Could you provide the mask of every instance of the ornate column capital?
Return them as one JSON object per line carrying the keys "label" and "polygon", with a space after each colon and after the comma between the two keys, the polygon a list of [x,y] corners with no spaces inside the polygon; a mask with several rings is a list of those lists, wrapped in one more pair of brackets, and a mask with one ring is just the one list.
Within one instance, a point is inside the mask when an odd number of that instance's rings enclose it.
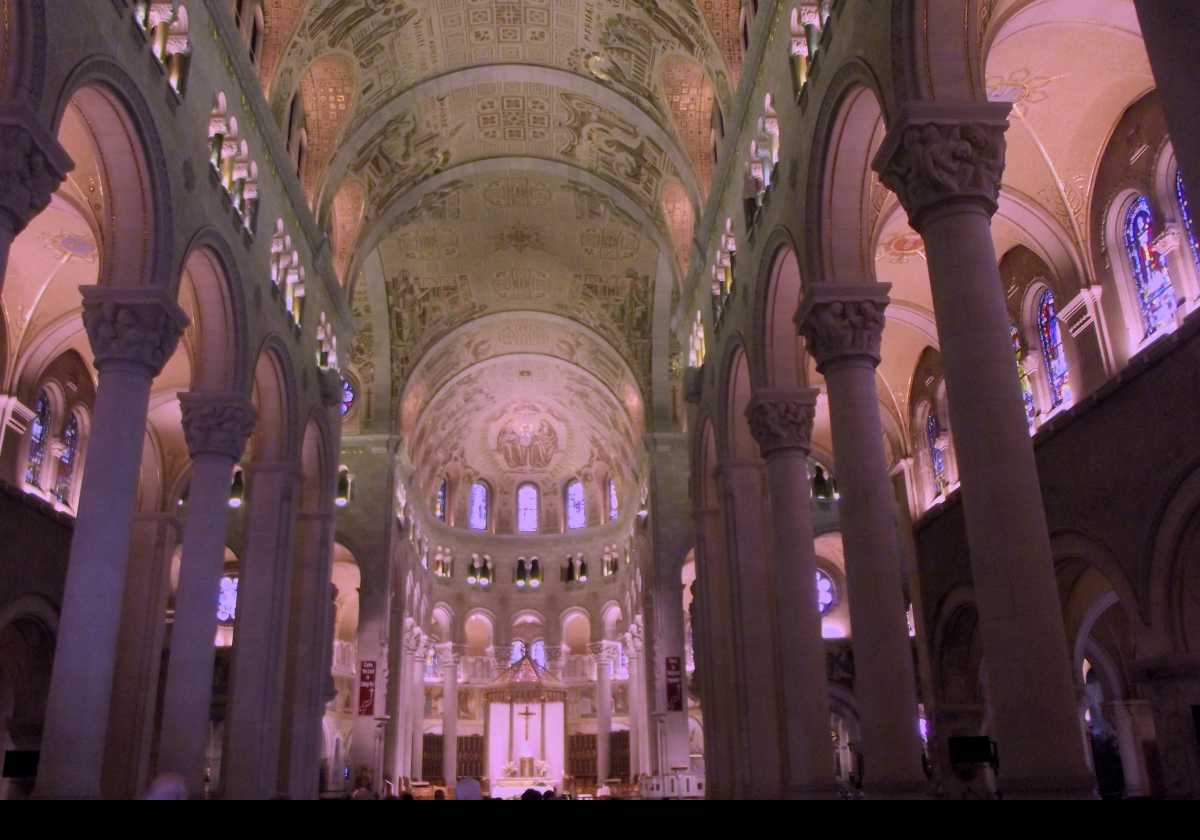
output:
{"label": "ornate column capital", "polygon": [[616,642],[606,641],[592,643],[589,647],[589,651],[599,665],[605,664],[610,665],[614,664],[618,653]]}
{"label": "ornate column capital", "polygon": [[32,219],[47,207],[53,194],[75,165],[52,134],[42,126],[35,113],[23,104],[0,106],[0,221],[8,224],[15,235],[24,229]]}
{"label": "ornate column capital", "polygon": [[256,411],[252,404],[238,393],[192,393],[180,393],[179,398],[182,411],[182,423],[190,455],[194,459],[201,455],[210,454],[224,456],[235,462],[241,458],[247,441],[255,425]]}
{"label": "ornate column capital", "polygon": [[811,286],[807,291],[795,319],[799,332],[805,337],[808,351],[815,359],[818,370],[824,373],[827,365],[851,359],[868,359],[873,366],[879,364],[881,339],[885,321],[884,312],[889,302],[890,283],[853,285],[843,284],[823,284]]}
{"label": "ornate column capital", "polygon": [[1005,135],[1011,104],[1002,102],[947,104],[920,101],[906,103],[893,123],[872,164],[884,185],[897,194],[914,228],[919,231],[927,212],[948,202],[970,202],[978,204],[990,215],[996,212],[1006,153]]}
{"label": "ornate column capital", "polygon": [[759,446],[764,458],[780,452],[797,451],[806,454],[810,451],[812,432],[819,389],[773,389],[756,391],[746,411],[751,432]]}
{"label": "ornate column capital", "polygon": [[155,288],[121,288],[86,286],[81,289],[83,300],[83,320],[95,358],[96,368],[102,370],[107,363],[127,363],[144,367],[152,377],[159,374],[175,350],[181,334],[190,321],[181,308],[164,290]]}

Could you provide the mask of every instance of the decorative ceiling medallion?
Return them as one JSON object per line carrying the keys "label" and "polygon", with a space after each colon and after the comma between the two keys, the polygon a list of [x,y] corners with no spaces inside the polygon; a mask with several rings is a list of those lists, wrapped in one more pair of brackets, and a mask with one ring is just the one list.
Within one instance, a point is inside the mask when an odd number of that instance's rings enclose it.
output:
{"label": "decorative ceiling medallion", "polygon": [[906,230],[888,237],[880,243],[877,253],[877,259],[886,261],[893,264],[904,264],[917,259],[926,260],[926,254],[921,236],[914,231]]}
{"label": "decorative ceiling medallion", "polygon": [[97,246],[90,236],[65,231],[54,234],[42,234],[40,238],[44,248],[62,258],[74,259],[93,264],[97,261]]}

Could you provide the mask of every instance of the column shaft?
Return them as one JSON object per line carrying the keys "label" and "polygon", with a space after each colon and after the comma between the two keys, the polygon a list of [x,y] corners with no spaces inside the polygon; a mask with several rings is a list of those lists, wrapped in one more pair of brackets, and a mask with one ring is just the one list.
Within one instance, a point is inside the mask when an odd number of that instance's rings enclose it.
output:
{"label": "column shaft", "polygon": [[455,789],[457,780],[457,731],[458,709],[458,658],[455,653],[448,651],[444,654],[443,671],[443,696],[442,700],[443,722],[443,776],[446,787],[451,790]]}
{"label": "column shaft", "polygon": [[732,572],[725,543],[721,511],[715,508],[697,511],[697,582],[703,608],[702,633],[696,638],[698,665],[705,690],[702,699],[705,740],[705,765],[709,796],[722,799],[735,798],[739,787],[737,684],[719,675],[736,674],[731,586]]}
{"label": "column shaft", "polygon": [[613,665],[610,652],[606,650],[597,657],[596,667],[597,671],[596,688],[597,730],[597,785],[603,784],[611,775],[610,748],[612,705],[612,690],[611,681]]}
{"label": "column shaft", "polygon": [[159,771],[177,773],[183,776],[191,793],[198,796],[202,789],[208,738],[215,650],[214,640],[218,624],[216,609],[221,574],[223,569],[229,492],[233,461],[225,455],[205,454],[194,459],[184,527],[183,549],[172,631],[159,754]]}

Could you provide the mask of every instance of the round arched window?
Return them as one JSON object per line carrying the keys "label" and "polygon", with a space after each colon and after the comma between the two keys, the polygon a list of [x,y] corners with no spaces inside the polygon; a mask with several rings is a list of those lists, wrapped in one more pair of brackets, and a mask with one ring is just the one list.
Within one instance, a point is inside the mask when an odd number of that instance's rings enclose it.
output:
{"label": "round arched window", "polygon": [[819,568],[816,572],[816,588],[819,613],[824,616],[837,605],[837,590],[832,578]]}

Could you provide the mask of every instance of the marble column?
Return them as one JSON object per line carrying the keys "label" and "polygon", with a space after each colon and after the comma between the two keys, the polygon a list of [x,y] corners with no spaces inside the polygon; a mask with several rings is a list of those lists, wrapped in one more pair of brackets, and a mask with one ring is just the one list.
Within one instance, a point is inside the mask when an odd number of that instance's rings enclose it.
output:
{"label": "marble column", "polygon": [[883,446],[884,437],[875,380],[889,286],[883,285],[821,285],[810,287],[796,320],[827,386],[838,484],[840,489],[839,515],[844,546],[855,665],[855,694],[860,706],[866,792],[877,797],[914,796],[925,790],[926,782],[922,767],[912,649],[908,634],[902,584],[902,564],[896,531],[895,500]]}
{"label": "marble column", "polygon": [[411,754],[412,766],[411,778],[415,780],[423,779],[423,758],[425,719],[425,655],[429,642],[422,637],[412,661],[413,674],[411,702],[412,714],[412,726],[411,730],[412,746]]}
{"label": "marble column", "polygon": [[458,672],[461,661],[461,652],[458,646],[447,643],[438,647],[439,663],[442,669],[443,685],[442,708],[443,740],[443,775],[444,783],[448,790],[452,791],[456,788],[457,776],[457,733],[458,711]]}
{"label": "marble column", "polygon": [[25,104],[0,103],[0,291],[3,287],[10,249],[14,240],[36,216],[48,207],[53,194],[75,165],[59,143],[41,124],[39,117]]}
{"label": "marble column", "polygon": [[113,683],[113,695],[109,717],[103,791],[105,798],[132,799],[145,793],[151,778],[152,754],[166,626],[165,617],[170,589],[170,561],[181,537],[180,525],[173,512],[136,513],[134,520]]}
{"label": "marble column", "polygon": [[730,561],[728,570],[731,589],[731,624],[726,625],[733,638],[733,670],[727,672],[735,684],[735,710],[727,724],[736,734],[731,757],[736,763],[737,785],[730,794],[737,799],[776,799],[783,794],[782,715],[777,654],[774,594],[775,588],[765,537],[763,501],[765,492],[762,462],[726,460],[718,468],[718,477],[723,491],[728,524],[726,531]]}
{"label": "marble column", "polygon": [[[316,785],[321,751],[321,722],[325,703],[323,697],[332,657],[326,653],[332,626],[331,601],[327,596],[330,584],[335,522],[332,512],[299,513],[296,524],[295,563],[289,618],[290,622],[284,695],[284,713],[281,764],[281,784],[291,799],[314,799],[318,793]],[[377,768],[371,779],[377,791],[382,788]],[[375,721],[372,713],[367,738],[371,737]],[[363,750],[370,758],[374,750]]]}
{"label": "marble column", "polygon": [[1144,747],[1143,722],[1151,716],[1150,702],[1143,700],[1112,701],[1104,705],[1106,716],[1114,723],[1125,782],[1125,798],[1149,797],[1152,792]]}
{"label": "marble column", "polygon": [[717,508],[706,508],[695,511],[697,538],[697,573],[698,593],[702,607],[700,633],[696,638],[697,666],[701,674],[707,791],[710,797],[721,799],[735,798],[738,789],[737,730],[737,686],[720,677],[736,673],[731,596],[729,590],[731,576],[722,527],[722,511]]}
{"label": "marble column", "polygon": [[407,776],[407,751],[409,744],[406,727],[407,706],[404,700],[412,670],[408,666],[406,638],[407,628],[403,620],[401,605],[398,598],[393,604],[390,625],[391,636],[388,647],[390,676],[387,688],[387,712],[389,716],[388,745],[385,760],[385,774],[393,780],[398,790],[401,778]]}
{"label": "marble column", "polygon": [[784,784],[783,795],[789,799],[833,798],[837,795],[829,737],[830,712],[821,621],[815,586],[816,569],[808,465],[818,389],[796,390],[761,390],[756,392],[746,412],[750,427],[765,460],[771,503],[772,560],[774,565],[775,601],[783,703]]}
{"label": "marble column", "polygon": [[92,286],[83,288],[84,320],[99,376],[78,511],[73,536],[49,694],[37,790],[39,796],[53,798],[91,798],[100,796],[107,727],[133,518],[136,501],[151,384],[174,351],[188,317],[162,289],[122,289]]}
{"label": "marble column", "polygon": [[610,642],[600,642],[592,645],[591,650],[595,661],[596,667],[597,761],[597,785],[603,784],[611,775],[612,679],[615,652]]}
{"label": "marble column", "polygon": [[1140,26],[1174,149],[1182,171],[1186,190],[1193,208],[1200,205],[1200,144],[1200,108],[1196,108],[1196,92],[1200,87],[1200,59],[1197,55],[1196,45],[1200,40],[1200,20],[1193,0],[1134,0]]}
{"label": "marble column", "polygon": [[234,628],[235,643],[231,662],[230,694],[225,725],[226,742],[223,752],[224,798],[265,799],[278,793],[288,629],[288,607],[290,603],[292,542],[296,516],[293,499],[298,478],[296,466],[289,462],[257,462],[244,467],[248,490],[246,543],[239,582],[239,605]]}
{"label": "marble column", "polygon": [[911,223],[924,239],[948,397],[984,657],[987,664],[995,735],[1003,762],[998,780],[1004,797],[1093,796],[1094,779],[1087,771],[1078,729],[1069,656],[1036,466],[1018,381],[1014,374],[1009,321],[991,232],[1004,166],[1008,103],[951,105],[918,102],[905,104],[874,161],[884,184],[897,193]]}
{"label": "marble column", "polygon": [[630,760],[629,774],[630,780],[642,772],[640,760],[640,743],[644,735],[639,719],[640,709],[640,698],[638,688],[641,667],[640,656],[636,648],[633,632],[627,632],[621,639],[627,653],[628,668],[627,681],[627,688],[630,742],[629,746]]}
{"label": "marble column", "polygon": [[218,624],[216,608],[225,555],[229,494],[233,467],[241,457],[256,417],[254,408],[242,395],[225,393],[190,393],[180,395],[183,426],[192,462],[174,621],[172,628],[159,751],[158,771],[181,774],[193,796],[201,795],[207,746],[215,653],[214,640]]}

